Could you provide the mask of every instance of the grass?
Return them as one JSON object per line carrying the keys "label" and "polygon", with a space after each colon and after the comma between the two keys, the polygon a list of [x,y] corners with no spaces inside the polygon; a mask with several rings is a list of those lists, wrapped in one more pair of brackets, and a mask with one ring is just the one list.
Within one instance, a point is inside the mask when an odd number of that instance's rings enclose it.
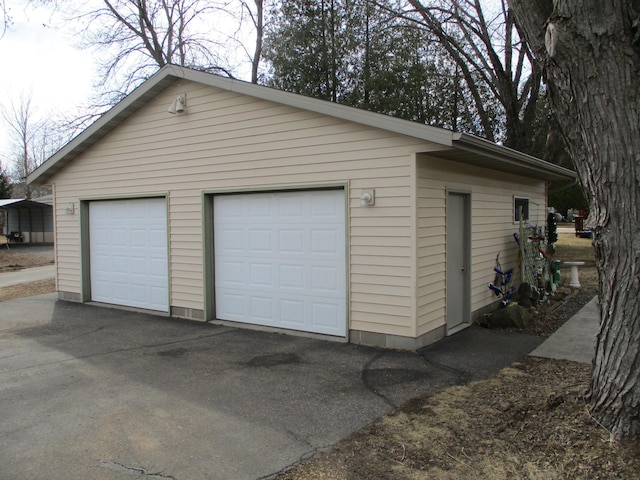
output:
{"label": "grass", "polygon": [[[591,239],[580,238],[572,234],[558,234],[558,241],[556,244],[556,253],[555,258],[562,262],[577,261],[585,261],[585,266],[579,268],[579,276],[581,283],[589,284],[597,286],[598,281],[597,272],[595,264],[595,255]],[[568,283],[570,276],[570,271],[569,267],[563,267],[561,263],[561,279],[564,284]]]}

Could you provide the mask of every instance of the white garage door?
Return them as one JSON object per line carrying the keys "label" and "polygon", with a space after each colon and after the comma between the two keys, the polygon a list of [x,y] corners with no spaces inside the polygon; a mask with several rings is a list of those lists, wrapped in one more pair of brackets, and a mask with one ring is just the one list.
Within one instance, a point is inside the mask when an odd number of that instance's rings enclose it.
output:
{"label": "white garage door", "polygon": [[339,336],[346,336],[345,204],[343,190],[287,192],[228,195],[214,197],[215,285],[216,317],[220,319]]}
{"label": "white garage door", "polygon": [[164,197],[144,199],[120,200],[90,202],[89,210],[91,297],[93,301],[149,309],[164,312],[168,311],[168,287],[166,203]]}

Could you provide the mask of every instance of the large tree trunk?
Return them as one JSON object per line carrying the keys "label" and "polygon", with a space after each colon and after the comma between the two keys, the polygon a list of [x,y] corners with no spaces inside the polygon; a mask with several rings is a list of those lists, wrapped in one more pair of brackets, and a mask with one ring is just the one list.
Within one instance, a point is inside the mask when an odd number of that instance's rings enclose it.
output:
{"label": "large tree trunk", "polygon": [[518,21],[544,71],[549,90],[551,104],[566,140],[583,188],[590,201],[589,223],[594,226],[594,244],[599,276],[601,321],[588,396],[592,415],[618,439],[638,435],[640,431],[640,76],[640,34],[638,20],[640,0],[509,0],[517,16]]}

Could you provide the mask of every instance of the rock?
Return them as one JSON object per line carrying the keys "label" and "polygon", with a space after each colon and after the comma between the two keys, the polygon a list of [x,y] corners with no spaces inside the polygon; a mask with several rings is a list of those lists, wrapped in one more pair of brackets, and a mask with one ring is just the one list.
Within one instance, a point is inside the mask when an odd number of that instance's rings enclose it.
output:
{"label": "rock", "polygon": [[521,306],[527,308],[532,306],[532,290],[529,284],[524,282],[520,284],[514,297],[515,301]]}
{"label": "rock", "polygon": [[505,308],[499,309],[495,311],[491,314],[484,317],[483,326],[491,328],[507,328],[511,327],[516,328],[527,328],[533,319],[533,315],[529,310],[529,309],[514,303]]}

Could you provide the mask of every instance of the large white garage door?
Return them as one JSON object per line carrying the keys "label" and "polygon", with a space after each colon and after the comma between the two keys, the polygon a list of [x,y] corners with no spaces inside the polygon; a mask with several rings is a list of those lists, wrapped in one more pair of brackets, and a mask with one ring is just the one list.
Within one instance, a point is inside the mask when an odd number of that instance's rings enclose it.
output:
{"label": "large white garage door", "polygon": [[89,210],[91,297],[93,301],[149,309],[164,312],[168,311],[168,284],[166,203],[164,197],[144,199],[102,201],[90,202]]}
{"label": "large white garage door", "polygon": [[345,204],[343,190],[241,194],[214,196],[215,306],[218,319],[340,336],[346,336]]}

